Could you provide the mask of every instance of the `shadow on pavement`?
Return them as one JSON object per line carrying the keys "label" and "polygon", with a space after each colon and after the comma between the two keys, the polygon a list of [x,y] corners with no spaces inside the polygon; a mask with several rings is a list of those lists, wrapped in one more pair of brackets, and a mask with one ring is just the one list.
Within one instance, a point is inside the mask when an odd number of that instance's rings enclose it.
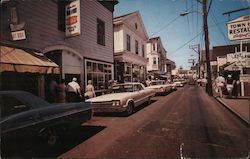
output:
{"label": "shadow on pavement", "polygon": [[59,156],[75,147],[91,137],[102,131],[102,130],[106,128],[107,127],[101,126],[91,126],[85,125],[80,127],[76,128],[70,130],[62,136],[58,137],[58,142],[56,146],[50,147],[47,145],[42,144],[41,140],[31,140],[26,142],[28,143],[15,143],[18,144],[22,144],[20,145],[28,144],[32,143],[32,148],[23,151],[19,154],[11,152],[1,152],[1,157],[4,158],[54,158]]}

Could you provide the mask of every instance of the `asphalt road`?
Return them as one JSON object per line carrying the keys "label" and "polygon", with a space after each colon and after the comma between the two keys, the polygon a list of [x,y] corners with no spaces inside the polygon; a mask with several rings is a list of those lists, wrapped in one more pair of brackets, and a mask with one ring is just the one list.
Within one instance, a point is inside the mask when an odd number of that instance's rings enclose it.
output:
{"label": "asphalt road", "polygon": [[166,96],[154,97],[152,104],[143,106],[135,113],[128,117],[123,117],[116,114],[112,114],[96,116],[90,122],[83,124],[86,126],[103,128],[95,134],[73,148],[59,156],[59,158],[162,158],[236,158],[247,157],[249,152],[248,137],[248,130],[247,126],[240,122],[237,118],[224,108],[214,99],[206,94],[202,88],[194,85],[188,85]]}

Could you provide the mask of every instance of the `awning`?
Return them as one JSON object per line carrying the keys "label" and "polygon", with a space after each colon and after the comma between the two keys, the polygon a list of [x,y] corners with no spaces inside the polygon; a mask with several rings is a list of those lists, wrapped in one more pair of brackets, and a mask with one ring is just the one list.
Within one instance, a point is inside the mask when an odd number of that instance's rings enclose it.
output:
{"label": "awning", "polygon": [[41,53],[34,52],[30,53],[21,49],[13,48],[4,46],[0,46],[0,72],[9,71],[14,72],[18,72],[22,73],[27,72],[32,73],[51,74],[58,74],[60,73],[59,68],[59,66],[46,57]]}
{"label": "awning", "polygon": [[137,55],[133,53],[125,52],[121,52],[123,53],[117,53],[113,54],[116,56],[114,56],[115,60],[117,60],[121,62],[126,62],[139,65],[140,66],[146,66],[147,64],[147,59]]}

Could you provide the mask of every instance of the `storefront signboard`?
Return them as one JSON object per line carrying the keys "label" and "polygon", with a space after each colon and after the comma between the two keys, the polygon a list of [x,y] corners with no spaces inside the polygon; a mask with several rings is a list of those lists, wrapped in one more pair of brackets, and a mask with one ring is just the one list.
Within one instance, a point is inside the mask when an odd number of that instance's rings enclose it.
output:
{"label": "storefront signboard", "polygon": [[250,39],[250,16],[243,16],[241,17],[236,19],[228,22],[227,24],[228,28],[228,36],[229,40],[233,41],[236,40],[245,40]]}
{"label": "storefront signboard", "polygon": [[66,13],[65,20],[66,33],[66,37],[70,37],[80,35],[81,28],[80,25],[80,0],[77,0],[70,2],[65,8]]}
{"label": "storefront signboard", "polygon": [[26,38],[25,30],[19,30],[21,31],[17,31],[11,32],[11,36],[13,41],[23,40],[27,39]]}

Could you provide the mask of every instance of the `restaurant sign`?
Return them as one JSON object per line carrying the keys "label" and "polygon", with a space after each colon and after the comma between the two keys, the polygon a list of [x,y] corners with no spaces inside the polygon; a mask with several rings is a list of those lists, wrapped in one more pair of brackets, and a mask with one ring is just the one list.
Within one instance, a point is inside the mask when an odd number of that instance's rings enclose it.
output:
{"label": "restaurant sign", "polygon": [[26,38],[25,30],[19,30],[21,31],[17,31],[11,32],[11,36],[13,41],[21,40],[25,40]]}
{"label": "restaurant sign", "polygon": [[230,21],[227,23],[228,29],[228,36],[229,40],[233,41],[236,40],[245,40],[250,39],[250,16],[243,16],[241,17],[236,19],[232,21]]}
{"label": "restaurant sign", "polygon": [[68,37],[80,35],[81,28],[80,25],[80,0],[75,0],[66,5],[65,10],[66,14],[65,19],[66,37]]}

